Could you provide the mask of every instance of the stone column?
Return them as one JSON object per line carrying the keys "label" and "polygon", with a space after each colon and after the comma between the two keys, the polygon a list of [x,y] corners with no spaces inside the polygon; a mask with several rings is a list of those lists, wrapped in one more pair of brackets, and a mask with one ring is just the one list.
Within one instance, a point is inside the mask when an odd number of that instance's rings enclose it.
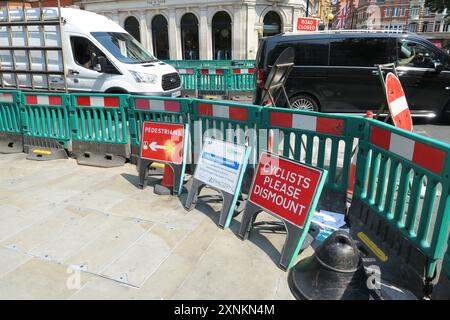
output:
{"label": "stone column", "polygon": [[207,7],[201,7],[200,10],[199,33],[199,52],[200,60],[211,60],[213,55],[212,52],[212,38],[211,26],[208,22],[208,12]]}
{"label": "stone column", "polygon": [[173,60],[180,60],[182,59],[181,48],[181,38],[180,27],[179,22],[176,21],[176,13],[175,9],[169,9],[168,25],[169,41],[169,45],[170,59]]}
{"label": "stone column", "polygon": [[112,13],[112,20],[118,24],[120,24],[119,17],[119,13],[116,11]]}
{"label": "stone column", "polygon": [[153,54],[154,54],[153,42],[153,38],[152,25],[151,26],[152,19],[154,16],[151,12],[147,12],[145,15],[146,19],[147,27],[148,50]]}
{"label": "stone column", "polygon": [[148,37],[149,32],[148,32],[146,16],[145,12],[140,12],[138,18],[139,16],[140,35],[141,39],[141,43],[146,49],[151,51],[151,48],[149,44],[149,35]]}
{"label": "stone column", "polygon": [[233,23],[232,26],[232,59],[245,59],[245,34],[243,30],[245,26],[245,13],[243,9],[242,5],[236,5],[233,9],[233,15],[232,19]]}
{"label": "stone column", "polygon": [[247,6],[247,13],[246,30],[247,46],[246,50],[245,59],[255,59],[258,46],[258,34],[255,28],[255,24],[257,23],[258,18],[255,5],[249,4]]}

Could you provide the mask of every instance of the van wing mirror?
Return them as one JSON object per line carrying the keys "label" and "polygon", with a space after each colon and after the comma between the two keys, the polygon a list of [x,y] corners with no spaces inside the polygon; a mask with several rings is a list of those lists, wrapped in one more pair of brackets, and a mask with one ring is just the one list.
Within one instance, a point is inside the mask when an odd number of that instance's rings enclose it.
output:
{"label": "van wing mirror", "polygon": [[434,65],[435,73],[440,73],[443,69],[443,64],[441,62],[437,61],[438,62],[434,62]]}
{"label": "van wing mirror", "polygon": [[96,71],[102,73],[106,72],[107,61],[105,57],[104,56],[100,56],[98,57],[97,58],[97,63],[94,68],[95,70]]}

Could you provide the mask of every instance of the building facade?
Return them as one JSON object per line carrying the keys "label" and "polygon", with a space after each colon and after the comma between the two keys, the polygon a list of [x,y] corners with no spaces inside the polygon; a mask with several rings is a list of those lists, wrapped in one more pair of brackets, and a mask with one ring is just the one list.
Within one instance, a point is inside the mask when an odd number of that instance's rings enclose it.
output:
{"label": "building facade", "polygon": [[103,0],[83,0],[78,3],[81,8],[107,16],[122,26],[160,59],[255,59],[259,37],[293,31],[297,17],[303,16],[306,8],[304,0],[172,0],[121,0],[117,1]]}
{"label": "building facade", "polygon": [[431,36],[431,33],[442,33],[450,31],[447,23],[445,19],[446,12],[440,13],[431,12],[425,5],[425,0],[360,0],[357,10],[357,20],[356,29],[377,29],[399,31],[407,31],[425,35],[426,36]]}

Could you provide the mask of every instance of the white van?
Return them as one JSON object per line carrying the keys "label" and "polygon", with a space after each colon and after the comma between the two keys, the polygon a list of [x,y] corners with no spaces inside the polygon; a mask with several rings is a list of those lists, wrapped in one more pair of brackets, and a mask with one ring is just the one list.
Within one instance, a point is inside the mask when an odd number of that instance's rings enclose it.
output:
{"label": "white van", "polygon": [[58,8],[43,8],[42,17],[38,8],[25,9],[26,17],[24,17],[22,9],[14,9],[0,8],[0,33],[1,89],[55,90],[64,88],[73,92],[95,92],[139,94],[176,97],[181,95],[181,78],[172,66],[158,60],[151,54],[136,40],[121,27],[107,17],[83,10],[68,8],[61,8],[62,23],[58,17]]}

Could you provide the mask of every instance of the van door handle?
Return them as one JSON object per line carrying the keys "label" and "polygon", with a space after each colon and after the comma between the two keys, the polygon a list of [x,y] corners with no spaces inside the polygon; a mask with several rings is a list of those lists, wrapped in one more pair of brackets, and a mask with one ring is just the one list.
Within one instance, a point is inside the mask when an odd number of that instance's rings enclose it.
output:
{"label": "van door handle", "polygon": [[71,69],[68,70],[69,75],[79,75],[79,71]]}
{"label": "van door handle", "polygon": [[405,76],[406,74],[406,72],[404,71],[397,71],[397,75],[400,77],[401,76]]}

